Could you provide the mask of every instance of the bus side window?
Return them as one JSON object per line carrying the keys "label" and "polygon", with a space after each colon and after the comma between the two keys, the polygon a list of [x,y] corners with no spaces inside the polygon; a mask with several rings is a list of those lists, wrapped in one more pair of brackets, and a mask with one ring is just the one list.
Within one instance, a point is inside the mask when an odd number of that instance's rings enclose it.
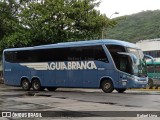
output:
{"label": "bus side window", "polygon": [[149,73],[154,73],[155,69],[155,66],[153,65],[147,65],[148,74]]}
{"label": "bus side window", "polygon": [[125,52],[125,48],[121,46],[117,45],[106,45],[106,46],[108,49],[112,57],[115,64],[116,68],[120,70],[120,66],[121,68],[120,64],[120,60],[121,56],[117,54],[119,53],[116,52]]}
{"label": "bus side window", "polygon": [[96,49],[95,53],[96,51],[95,55],[95,59],[101,61],[108,63],[109,62],[107,56],[102,47],[98,48],[100,49]]}
{"label": "bus side window", "polygon": [[87,60],[95,60],[105,62],[109,62],[107,56],[104,51],[102,47],[103,46],[97,45],[99,46],[93,46],[85,47],[83,50],[83,57]]}
{"label": "bus side window", "polygon": [[102,47],[103,46],[97,45],[95,46],[86,46],[76,47],[58,48],[41,49],[31,50],[32,51],[28,50],[20,51],[7,52],[5,53],[5,57],[6,61],[9,60],[9,62],[19,63],[28,62],[37,62],[60,61],[73,61],[90,60],[95,60],[99,61],[108,62],[108,59]]}
{"label": "bus side window", "polygon": [[159,65],[155,65],[155,73],[159,73],[160,71],[160,66]]}
{"label": "bus side window", "polygon": [[100,46],[96,45],[98,46],[86,46],[76,47],[70,48],[70,56],[67,58],[74,61],[75,60],[89,60],[87,61],[91,60],[95,60],[99,61],[108,62],[108,59],[102,47],[103,46],[98,45]]}

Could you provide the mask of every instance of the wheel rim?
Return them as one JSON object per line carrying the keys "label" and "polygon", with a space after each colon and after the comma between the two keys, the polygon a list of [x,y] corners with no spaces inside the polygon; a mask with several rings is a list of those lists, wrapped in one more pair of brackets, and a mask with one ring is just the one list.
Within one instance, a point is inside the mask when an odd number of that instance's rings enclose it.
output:
{"label": "wheel rim", "polygon": [[38,82],[34,82],[34,89],[37,90],[39,89],[39,83]]}
{"label": "wheel rim", "polygon": [[32,83],[33,89],[37,91],[40,90],[41,86],[39,81],[38,80],[34,80]]}
{"label": "wheel rim", "polygon": [[28,81],[24,80],[22,84],[23,88],[26,88],[24,89],[28,88],[29,84]]}
{"label": "wheel rim", "polygon": [[149,81],[148,84],[149,87],[152,87],[153,86],[153,82],[151,81]]}
{"label": "wheel rim", "polygon": [[111,87],[111,84],[109,83],[105,83],[104,85],[104,89],[107,90]]}
{"label": "wheel rim", "polygon": [[22,85],[23,90],[29,90],[30,88],[30,83],[27,79],[23,79],[25,80],[22,80],[21,87]]}

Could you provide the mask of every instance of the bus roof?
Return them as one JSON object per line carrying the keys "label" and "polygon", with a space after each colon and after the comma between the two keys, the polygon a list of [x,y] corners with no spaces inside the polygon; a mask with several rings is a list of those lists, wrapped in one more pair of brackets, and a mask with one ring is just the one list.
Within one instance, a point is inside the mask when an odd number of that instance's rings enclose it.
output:
{"label": "bus roof", "polygon": [[109,44],[114,45],[121,45],[127,47],[133,48],[140,49],[138,46],[132,43],[127,42],[118,40],[108,39],[105,39],[101,40],[95,40],[83,41],[69,42],[65,42],[53,44],[43,45],[30,47],[14,48],[10,48],[3,50],[6,51],[21,50],[27,50],[38,49],[53,48],[57,48],[68,47],[81,46],[96,45],[104,45],[102,44],[111,45]]}

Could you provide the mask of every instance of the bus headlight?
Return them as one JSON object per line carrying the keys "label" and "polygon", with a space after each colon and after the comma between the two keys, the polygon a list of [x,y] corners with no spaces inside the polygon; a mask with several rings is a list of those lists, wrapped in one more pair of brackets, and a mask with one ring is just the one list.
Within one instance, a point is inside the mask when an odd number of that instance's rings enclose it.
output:
{"label": "bus headlight", "polygon": [[127,76],[127,78],[129,78],[131,80],[138,82],[138,80],[139,82],[138,77],[134,76]]}

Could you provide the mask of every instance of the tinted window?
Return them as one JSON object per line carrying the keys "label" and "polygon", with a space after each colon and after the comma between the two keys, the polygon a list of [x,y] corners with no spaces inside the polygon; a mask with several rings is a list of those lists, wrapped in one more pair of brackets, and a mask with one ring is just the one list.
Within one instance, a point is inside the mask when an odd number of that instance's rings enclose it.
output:
{"label": "tinted window", "polygon": [[155,72],[158,73],[160,72],[160,66],[158,65],[156,65],[155,68]]}
{"label": "tinted window", "polygon": [[152,56],[154,58],[160,57],[160,50],[155,50],[151,51],[144,51],[144,55],[145,54]]}
{"label": "tinted window", "polygon": [[148,65],[147,67],[148,73],[154,73],[154,69],[155,69],[154,65]]}
{"label": "tinted window", "polygon": [[123,56],[117,53],[120,52],[125,52],[125,48],[123,46],[115,45],[106,45],[106,46],[108,49],[112,57],[117,68],[118,69],[120,69],[120,63],[121,61],[120,60]]}
{"label": "tinted window", "polygon": [[70,50],[71,55],[71,57],[70,55],[71,60],[96,60],[101,61],[108,62],[107,56],[106,55],[102,47],[103,46],[82,46],[84,47],[79,47],[71,48],[71,52]]}
{"label": "tinted window", "polygon": [[115,45],[106,45],[106,46],[108,49],[110,53],[124,52],[126,52],[125,48],[123,46]]}
{"label": "tinted window", "polygon": [[16,62],[14,63],[23,62],[40,62],[57,61],[71,61],[88,60],[96,60],[101,61],[108,62],[108,60],[104,51],[102,47],[103,46],[84,46],[82,47],[75,47],[61,48],[47,49],[31,50],[19,51],[5,52],[5,60],[9,62]]}

